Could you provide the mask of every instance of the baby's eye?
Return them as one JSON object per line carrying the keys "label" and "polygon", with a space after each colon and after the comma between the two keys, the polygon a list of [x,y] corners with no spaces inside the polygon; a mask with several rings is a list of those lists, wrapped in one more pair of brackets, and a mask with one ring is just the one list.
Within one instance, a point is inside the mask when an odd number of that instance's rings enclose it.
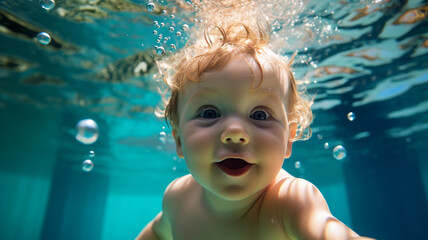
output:
{"label": "baby's eye", "polygon": [[255,120],[265,120],[271,117],[271,116],[268,111],[264,110],[257,110],[251,113],[253,114],[250,115],[250,119],[251,118]]}
{"label": "baby's eye", "polygon": [[198,116],[198,117],[206,119],[212,119],[220,117],[220,113],[215,109],[211,107],[212,108],[205,108],[201,110]]}

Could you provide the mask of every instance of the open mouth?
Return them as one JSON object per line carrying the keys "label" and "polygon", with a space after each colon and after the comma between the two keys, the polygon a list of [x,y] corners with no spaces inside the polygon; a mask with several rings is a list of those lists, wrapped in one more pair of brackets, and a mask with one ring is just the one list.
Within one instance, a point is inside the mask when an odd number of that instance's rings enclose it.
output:
{"label": "open mouth", "polygon": [[229,175],[234,176],[238,176],[242,175],[248,171],[252,166],[253,165],[249,163],[242,159],[236,158],[229,158],[215,164],[224,172]]}

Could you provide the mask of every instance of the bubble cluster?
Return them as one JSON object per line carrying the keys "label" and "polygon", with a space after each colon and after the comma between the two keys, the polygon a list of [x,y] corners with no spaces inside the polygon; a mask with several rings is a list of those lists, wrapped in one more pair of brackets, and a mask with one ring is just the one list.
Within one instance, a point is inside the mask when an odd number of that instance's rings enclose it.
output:
{"label": "bubble cluster", "polygon": [[49,34],[45,32],[42,32],[40,33],[36,36],[37,41],[41,44],[46,45],[47,45],[51,42],[51,38]]}
{"label": "bubble cluster", "polygon": [[80,142],[87,145],[91,144],[97,141],[99,135],[98,130],[98,126],[96,122],[94,120],[90,119],[86,119],[79,121],[76,126],[76,130],[77,132],[75,138]]}
{"label": "bubble cluster", "polygon": [[333,150],[333,157],[337,160],[342,160],[347,156],[347,152],[345,148],[341,145],[337,145]]}
{"label": "bubble cluster", "polygon": [[[153,46],[154,48],[154,55],[161,56],[171,53],[177,49],[188,40],[188,34],[184,33],[184,31],[188,31],[190,29],[189,25],[184,23],[189,23],[189,21],[186,17],[182,18],[177,16],[166,10],[161,10],[162,15],[157,19],[153,21],[153,33],[156,37],[153,38],[154,42]],[[158,1],[150,0],[147,5],[151,4],[158,8],[158,6],[153,5]],[[164,2],[160,1],[158,2],[161,4]],[[153,54],[149,56],[154,58]]]}
{"label": "bubble cluster", "polygon": [[90,172],[93,168],[94,166],[93,162],[89,159],[87,159],[83,161],[81,165],[82,166],[82,170],[86,172]]}
{"label": "bubble cluster", "polygon": [[52,9],[52,7],[53,9],[55,5],[55,1],[53,0],[40,0],[41,7],[46,10],[48,11]]}
{"label": "bubble cluster", "polygon": [[355,120],[355,116],[356,117],[354,113],[353,112],[349,112],[347,115],[348,120],[351,121]]}

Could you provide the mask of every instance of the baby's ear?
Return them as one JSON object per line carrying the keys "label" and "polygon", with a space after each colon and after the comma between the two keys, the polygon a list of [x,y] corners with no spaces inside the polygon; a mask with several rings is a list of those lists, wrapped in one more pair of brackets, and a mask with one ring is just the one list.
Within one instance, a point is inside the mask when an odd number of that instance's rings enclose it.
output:
{"label": "baby's ear", "polygon": [[183,158],[184,158],[183,151],[182,152],[182,147],[180,138],[179,131],[177,128],[173,128],[172,130],[172,134],[176,144],[176,150],[178,157]]}
{"label": "baby's ear", "polygon": [[292,145],[294,141],[295,136],[297,131],[297,123],[293,122],[289,124],[289,134],[288,138],[286,154],[285,158],[289,158],[291,156],[292,150]]}

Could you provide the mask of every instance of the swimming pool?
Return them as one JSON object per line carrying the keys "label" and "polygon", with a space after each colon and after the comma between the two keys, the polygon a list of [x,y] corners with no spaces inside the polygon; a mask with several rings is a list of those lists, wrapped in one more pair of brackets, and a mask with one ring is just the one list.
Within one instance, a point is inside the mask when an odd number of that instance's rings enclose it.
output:
{"label": "swimming pool", "polygon": [[[154,60],[183,46],[193,22],[192,9],[191,1],[185,1],[179,6],[171,1],[152,1],[156,7],[151,12],[149,1],[103,0],[58,0],[55,5],[49,5],[50,1],[0,1],[0,214],[3,223],[0,228],[0,239],[132,239],[160,210],[163,191],[171,180],[188,173],[182,160],[175,156],[175,148],[167,125],[153,113],[160,99],[151,76],[156,73]],[[360,234],[380,239],[422,239],[428,222],[428,170],[426,137],[428,133],[428,46],[427,1],[373,0],[347,1],[291,1],[285,10],[282,2],[266,1],[266,11],[283,18],[272,23],[277,51],[287,55],[300,51],[292,65],[297,77],[315,97],[313,135],[309,141],[295,143],[292,157],[285,162],[284,168],[292,174],[310,180],[321,190],[328,202],[333,214]],[[84,144],[76,139],[76,124],[83,119],[93,119],[98,125],[98,140],[91,144]],[[340,144],[346,151],[346,158],[343,151],[333,149]],[[94,166],[81,164],[88,159]],[[287,20],[293,10],[294,18]],[[36,36],[43,31],[49,35]]]}

